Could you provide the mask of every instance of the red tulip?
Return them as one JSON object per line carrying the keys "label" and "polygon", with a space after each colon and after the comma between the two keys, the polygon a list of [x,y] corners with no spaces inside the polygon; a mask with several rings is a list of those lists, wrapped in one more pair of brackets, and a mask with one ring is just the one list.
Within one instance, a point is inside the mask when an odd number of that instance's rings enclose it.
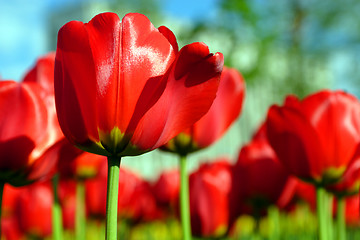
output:
{"label": "red tulip", "polygon": [[[122,168],[120,169],[119,188],[119,192],[118,213],[119,217],[128,219],[134,221],[145,220],[151,218],[153,213],[156,211],[156,202],[154,197],[151,193],[150,186],[135,174],[128,170]],[[106,211],[106,188],[103,188],[107,181],[107,165],[104,161],[99,170],[99,175],[95,178],[86,180],[85,186],[86,188],[86,204],[89,214],[96,217],[105,217]]]}
{"label": "red tulip", "polygon": [[[131,194],[128,199],[121,200],[122,195],[119,194],[119,200],[118,211],[120,217],[129,219],[135,222],[146,221],[150,221],[155,220],[162,217],[162,213],[158,210],[155,197],[152,192],[150,184],[144,180],[140,179],[134,175],[136,183],[132,190]],[[124,189],[129,188],[128,183],[130,178],[129,174],[124,180],[119,190],[124,187]],[[122,180],[120,177],[120,183]]]}
{"label": "red tulip", "polygon": [[53,196],[50,184],[47,182],[39,182],[41,183],[32,184],[22,189],[20,194],[17,199],[17,203],[15,211],[15,214],[21,230],[28,235],[32,235],[37,237],[44,238],[50,235],[52,231],[52,210]]}
{"label": "red tulip", "polygon": [[309,183],[304,182],[300,180],[299,180],[297,184],[296,189],[295,195],[298,199],[303,200],[309,205],[312,211],[315,211],[316,209],[316,190],[315,186]]}
{"label": "red tulip", "polygon": [[275,105],[270,108],[267,118],[267,133],[270,143],[279,157],[279,159],[289,171],[298,177],[314,183],[318,185],[326,185],[340,180],[349,164],[355,156],[360,142],[360,102],[353,96],[341,91],[334,91],[324,90],[307,97],[301,101],[293,96],[288,96],[283,106],[279,106]]}
{"label": "red tulip", "polygon": [[70,179],[83,179],[95,177],[98,173],[100,167],[103,162],[106,162],[106,158],[103,156],[85,152],[75,147],[66,139],[64,139],[60,147],[59,152],[58,159],[59,157],[58,164],[58,170],[60,174],[61,178]]}
{"label": "red tulip", "polygon": [[221,78],[217,95],[209,111],[198,121],[190,128],[180,134],[173,139],[161,149],[165,150],[183,154],[184,155],[197,150],[208,147],[222,137],[227,130],[238,117],[242,109],[242,104],[244,99],[245,89],[245,83],[242,76],[237,70],[224,67]]}
{"label": "red tulip", "polygon": [[10,240],[14,240],[25,239],[24,237],[24,233],[20,230],[18,221],[17,220],[14,213],[15,211],[16,203],[17,199],[21,193],[21,188],[15,188],[8,184],[5,184],[4,188],[4,192],[2,200],[2,204],[1,229],[2,235],[5,236],[5,239]]}
{"label": "red tulip", "polygon": [[[276,155],[271,147],[265,138],[255,138],[241,149],[236,165],[234,168],[234,185],[239,185],[240,196],[247,206],[258,213],[265,210],[271,205],[275,204],[281,207],[286,207],[294,195],[296,184],[296,180],[291,177],[278,160]],[[255,136],[259,136],[258,132]]]}
{"label": "red tulip", "polygon": [[24,235],[19,228],[19,225],[15,217],[13,216],[7,216],[1,218],[1,228],[2,236],[5,236],[5,239],[8,240],[19,240],[26,239]]}
{"label": "red tulip", "polygon": [[345,217],[347,225],[360,226],[360,212],[359,207],[360,203],[360,199],[358,195],[353,195],[355,196],[347,197],[345,200]]}
{"label": "red tulip", "polygon": [[49,131],[48,112],[47,108],[41,96],[42,92],[41,88],[35,83],[19,83],[11,81],[0,81],[0,115],[2,116],[0,120],[0,164],[1,180],[16,186],[23,185],[47,175],[53,168],[57,161],[53,157],[55,147],[53,146],[56,140]]}
{"label": "red tulip", "polygon": [[170,207],[174,207],[178,200],[179,196],[180,182],[180,177],[178,169],[174,170],[163,172],[153,186],[153,191],[157,201],[161,204],[159,205],[165,205]]}
{"label": "red tulip", "polygon": [[66,229],[74,229],[75,223],[76,201],[76,182],[73,180],[63,180],[59,181],[59,199],[61,206],[62,213],[63,227]]}
{"label": "red tulip", "polygon": [[36,63],[34,67],[27,72],[23,79],[24,82],[31,82],[38,83],[45,93],[45,95],[54,95],[54,70],[55,58],[55,54],[56,53],[52,52],[44,56],[39,58]]}
{"label": "red tulip", "polygon": [[52,52],[39,58],[36,63],[34,67],[24,76],[23,82],[31,82],[36,83],[42,88],[41,96],[47,107],[48,113],[48,126],[47,131],[53,141],[56,142],[63,137],[57,118],[55,105],[54,88],[54,74],[55,54],[56,53]]}
{"label": "red tulip", "polygon": [[179,53],[175,37],[171,31],[165,27],[155,28],[144,15],[134,13],[128,14],[121,21],[115,13],[104,13],[96,16],[88,23],[73,21],[66,24],[59,30],[55,66],[55,96],[59,122],[65,136],[75,145],[84,150],[106,156],[118,156],[137,155],[156,148],[164,144],[180,132],[189,127],[208,111],[215,97],[223,64],[223,58],[222,53],[210,54],[207,46],[202,43],[193,43],[182,48]]}
{"label": "red tulip", "polygon": [[226,159],[218,159],[215,163],[210,163],[202,164],[198,170],[190,175],[189,181],[191,225],[193,235],[207,237],[218,237],[223,235],[228,231],[229,217],[229,195],[232,187],[231,166]]}

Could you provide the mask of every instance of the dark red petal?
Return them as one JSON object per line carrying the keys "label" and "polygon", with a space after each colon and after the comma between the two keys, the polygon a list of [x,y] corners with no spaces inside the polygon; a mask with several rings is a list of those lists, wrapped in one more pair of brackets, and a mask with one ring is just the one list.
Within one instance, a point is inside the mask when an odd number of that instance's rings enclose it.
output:
{"label": "dark red petal", "polygon": [[310,124],[304,116],[296,110],[292,108],[283,108],[276,106],[272,106],[269,110],[266,122],[267,126],[266,125],[268,139],[271,145],[277,154],[279,159],[290,172],[301,178],[319,178],[322,174],[320,166],[321,160],[321,147],[316,133]]}
{"label": "dark red petal", "polygon": [[59,31],[55,65],[55,100],[59,123],[65,136],[74,144],[83,144],[89,142],[90,140],[97,141],[98,137],[96,118],[96,110],[95,106],[96,100],[96,82],[95,69],[87,32],[83,22],[72,21],[63,26]]}
{"label": "dark red petal", "polygon": [[166,37],[172,46],[174,50],[174,51],[177,55],[178,51],[178,44],[176,38],[174,34],[171,30],[164,26],[161,26],[158,28],[159,32],[160,32]]}

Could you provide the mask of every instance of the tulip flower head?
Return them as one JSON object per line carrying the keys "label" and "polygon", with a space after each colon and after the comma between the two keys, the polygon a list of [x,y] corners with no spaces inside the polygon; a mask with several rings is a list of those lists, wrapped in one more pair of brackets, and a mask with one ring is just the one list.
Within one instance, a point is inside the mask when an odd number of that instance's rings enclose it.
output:
{"label": "tulip flower head", "polygon": [[344,174],[350,162],[357,157],[360,140],[360,103],[355,97],[347,93],[340,91],[335,91],[323,90],[300,100],[293,96],[288,96],[283,106],[273,105],[269,110],[267,117],[267,133],[269,141],[276,153],[279,159],[283,164],[291,173],[304,180],[309,181],[319,186],[322,186],[337,182]]}
{"label": "tulip flower head", "polygon": [[177,202],[179,197],[180,181],[180,177],[179,170],[175,169],[175,170],[168,171],[161,173],[161,174],[158,179],[153,186],[153,191],[156,198],[156,199],[160,205],[166,205],[164,206],[174,207]]}
{"label": "tulip flower head", "polygon": [[[239,205],[239,213],[250,211],[255,215],[259,216],[262,212],[266,212],[267,208],[272,205],[276,205],[281,208],[283,208],[287,206],[294,195],[296,186],[296,181],[286,170],[279,161],[275,153],[269,144],[266,137],[266,126],[262,125],[249,143],[242,147],[238,157],[238,159],[233,171],[234,177],[234,187],[235,191],[238,191]],[[243,201],[243,205],[239,204]]]}
{"label": "tulip flower head", "polygon": [[64,134],[72,144],[86,151],[102,155],[118,157],[136,155],[152,150],[164,144],[179,133],[188,128],[207,112],[215,97],[223,65],[223,57],[221,53],[211,54],[207,46],[202,43],[195,43],[187,45],[179,51],[174,34],[166,27],[155,28],[152,24],[144,15],[136,13],[127,14],[121,21],[115,13],[103,13],[96,16],[88,23],[73,21],[66,24],[59,30],[55,64],[55,98],[59,122]]}
{"label": "tulip flower head", "polygon": [[195,236],[212,237],[221,237],[227,232],[229,223],[229,195],[232,187],[231,166],[227,159],[218,159],[216,162],[204,164],[195,172],[191,174],[189,179],[190,197],[190,208],[192,232]]}
{"label": "tulip flower head", "polygon": [[59,158],[57,167],[61,178],[66,179],[84,180],[84,179],[96,177],[99,171],[101,165],[106,162],[106,157],[86,152],[83,151],[73,146],[66,138],[61,141],[59,152],[58,158]]}
{"label": "tulip flower head", "polygon": [[217,95],[210,109],[203,117],[187,130],[181,133],[171,140],[164,146],[160,149],[167,151],[178,153],[184,155],[207,147],[214,143],[222,137],[230,126],[232,125],[241,113],[245,92],[245,83],[241,74],[237,70],[224,67],[223,71],[221,75],[220,83]]}
{"label": "tulip flower head", "polygon": [[21,189],[21,193],[18,197],[15,212],[16,217],[22,231],[28,235],[40,238],[44,238],[49,236],[52,231],[52,217],[51,219],[52,213],[53,196],[50,184],[47,182],[40,182],[28,186]]}
{"label": "tulip flower head", "polygon": [[49,112],[41,97],[42,91],[40,87],[35,83],[19,83],[12,81],[0,81],[0,111],[1,115],[0,124],[0,180],[16,186],[24,185],[43,177],[49,173],[56,163],[53,157],[52,147],[55,142],[52,134],[48,131],[49,127],[48,116]]}

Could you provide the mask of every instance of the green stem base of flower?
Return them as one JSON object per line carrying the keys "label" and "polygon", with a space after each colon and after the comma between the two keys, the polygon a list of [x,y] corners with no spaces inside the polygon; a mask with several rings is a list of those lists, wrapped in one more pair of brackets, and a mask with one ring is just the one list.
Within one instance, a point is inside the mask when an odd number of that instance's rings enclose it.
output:
{"label": "green stem base of flower", "polygon": [[119,178],[119,174],[121,158],[119,157],[108,157],[108,171],[107,194],[106,217],[106,221],[105,240],[117,240],[117,214],[118,196]]}
{"label": "green stem base of flower", "polygon": [[85,190],[84,181],[80,179],[80,180],[77,181],[76,186],[76,207],[75,228],[75,232],[76,240],[85,240],[86,238],[86,226],[85,205]]}
{"label": "green stem base of flower", "polygon": [[346,233],[345,214],[345,198],[338,198],[337,201],[337,217],[336,221],[337,227],[337,239],[340,240],[346,240]]}
{"label": "green stem base of flower", "polygon": [[183,240],[191,240],[191,230],[190,217],[189,196],[189,186],[187,170],[186,165],[186,156],[181,156],[180,159],[180,205],[181,221],[183,237]]}
{"label": "green stem base of flower", "polygon": [[328,218],[328,206],[326,196],[327,194],[324,188],[320,187],[317,187],[316,191],[317,205],[317,210],[318,226],[319,236],[319,240],[329,240],[329,238],[327,226],[328,221],[327,216]]}

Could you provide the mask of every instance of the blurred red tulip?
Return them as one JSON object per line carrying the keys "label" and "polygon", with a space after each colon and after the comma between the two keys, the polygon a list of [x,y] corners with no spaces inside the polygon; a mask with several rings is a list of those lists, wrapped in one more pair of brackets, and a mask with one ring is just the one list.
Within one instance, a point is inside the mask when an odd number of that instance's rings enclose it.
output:
{"label": "blurred red tulip", "polygon": [[[107,183],[107,164],[101,164],[98,170],[98,173],[96,177],[85,180],[85,194],[86,206],[88,214],[93,217],[101,218],[105,218],[106,212],[106,203],[107,191],[105,187]],[[120,177],[122,174],[123,168],[120,168]]]}
{"label": "blurred red tulip", "polygon": [[1,218],[1,228],[2,236],[4,236],[6,240],[17,240],[26,239],[24,234],[23,233],[19,228],[19,225],[15,216],[7,216]]}
{"label": "blurred red tulip", "polygon": [[227,130],[240,114],[244,98],[245,90],[245,83],[242,76],[237,70],[224,67],[222,72],[218,91],[215,99],[209,111],[198,121],[190,128],[178,135],[165,145],[161,149],[168,151],[179,153],[184,156],[189,153],[209,146],[221,138]]}
{"label": "blurred red tulip", "polygon": [[49,130],[48,111],[41,96],[42,92],[41,88],[35,83],[19,83],[12,81],[0,81],[0,114],[2,117],[0,120],[0,173],[0,177],[3,182],[7,182],[15,186],[25,185],[32,181],[42,178],[50,173],[56,164],[56,159],[54,156],[56,148],[54,144],[56,140]]}
{"label": "blurred red tulip", "polygon": [[24,77],[23,82],[32,82],[37,84],[42,88],[41,95],[43,101],[46,105],[48,112],[48,127],[46,131],[50,134],[50,138],[55,142],[64,137],[61,130],[57,119],[55,103],[54,88],[54,73],[55,55],[54,51],[44,56],[40,57],[37,61],[35,65]]}
{"label": "blurred red tulip", "polygon": [[2,201],[1,228],[2,236],[6,236],[5,237],[6,240],[16,240],[25,239],[24,233],[20,230],[18,221],[17,220],[15,216],[15,212],[16,202],[18,197],[21,193],[21,188],[15,188],[8,184],[5,184],[3,196]]}
{"label": "blurred red tulip", "polygon": [[169,207],[174,207],[178,200],[179,196],[180,182],[180,177],[179,172],[176,168],[176,170],[166,171],[162,173],[161,174],[158,179],[154,184],[152,188],[157,201],[160,205],[163,205]]}
{"label": "blurred red tulip", "polygon": [[54,70],[55,58],[55,54],[56,53],[52,52],[44,56],[39,58],[36,63],[34,67],[27,72],[23,79],[24,82],[31,82],[38,83],[43,90],[45,91],[45,95],[54,95]]}
{"label": "blurred red tulip", "polygon": [[207,237],[219,237],[224,235],[228,231],[229,217],[229,194],[232,187],[231,166],[227,160],[228,159],[219,159],[215,162],[202,164],[198,170],[190,175],[189,181],[190,201],[191,226],[193,235]]}
{"label": "blurred red tulip", "polygon": [[52,231],[52,213],[53,195],[51,187],[48,182],[39,182],[28,186],[21,189],[21,193],[18,197],[16,202],[15,213],[16,218],[19,224],[20,228],[25,234],[40,238],[44,238],[50,235]]}
{"label": "blurred red tulip", "polygon": [[289,174],[278,160],[276,155],[265,137],[259,137],[264,130],[263,126],[251,142],[242,147],[236,164],[234,168],[234,186],[240,193],[240,201],[244,201],[245,206],[249,207],[249,210],[258,214],[262,211],[266,211],[269,206],[275,204],[281,208],[285,208],[292,198],[295,192],[296,180],[292,177]]}
{"label": "blurred red tulip", "polygon": [[3,192],[2,203],[2,216],[5,217],[9,215],[13,215],[14,209],[15,209],[16,201],[17,197],[20,195],[21,191],[22,188],[16,188],[8,184],[5,184]]}
{"label": "blurred red tulip", "polygon": [[115,13],[103,13],[96,16],[88,23],[73,21],[66,24],[59,30],[55,66],[55,98],[59,121],[65,136],[75,145],[84,150],[106,156],[120,156],[137,155],[156,148],[164,144],[180,132],[188,128],[208,111],[215,97],[223,64],[223,58],[222,53],[210,54],[207,46],[202,43],[193,43],[182,48],[179,52],[175,37],[171,31],[165,27],[155,28],[149,20],[143,15],[135,13],[127,14],[121,21]]}
{"label": "blurred red tulip", "polygon": [[103,162],[106,162],[106,157],[99,155],[85,152],[75,147],[66,139],[63,139],[59,151],[58,169],[61,178],[66,179],[77,179],[82,180],[87,178],[91,178],[97,176],[100,167]]}
{"label": "blurred red tulip", "polygon": [[[151,192],[150,185],[130,171],[120,167],[119,187],[118,216],[135,222],[142,220],[148,220],[152,218],[156,215],[156,202],[154,197]],[[106,188],[103,188],[107,181],[107,165],[105,161],[100,167],[98,176],[92,179],[88,179],[85,183],[86,191],[86,206],[90,215],[97,217],[104,218],[106,213]]]}
{"label": "blurred red tulip", "polygon": [[296,189],[295,195],[297,199],[303,200],[307,203],[308,203],[312,211],[315,211],[316,209],[316,190],[315,186],[309,183],[304,182],[300,180],[299,180],[297,184]]}
{"label": "blurred red tulip", "polygon": [[63,227],[66,229],[74,229],[75,223],[76,201],[76,182],[73,180],[61,180],[59,183],[58,194],[59,192],[59,199],[61,206],[62,211]]}
{"label": "blurred red tulip", "polygon": [[275,105],[270,108],[267,118],[267,133],[270,143],[279,157],[279,159],[290,172],[300,178],[314,183],[318,185],[326,185],[340,180],[346,170],[348,165],[356,155],[360,140],[360,102],[353,96],[341,91],[335,91],[323,90],[307,97],[301,101],[293,96],[288,96],[283,106],[279,106]]}

